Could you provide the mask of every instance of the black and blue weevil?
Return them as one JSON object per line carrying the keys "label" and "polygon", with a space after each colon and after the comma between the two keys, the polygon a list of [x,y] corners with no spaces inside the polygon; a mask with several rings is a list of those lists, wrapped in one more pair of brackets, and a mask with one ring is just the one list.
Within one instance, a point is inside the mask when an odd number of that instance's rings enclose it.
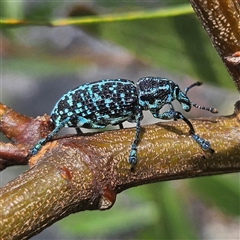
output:
{"label": "black and blue weevil", "polygon": [[[135,136],[131,145],[128,161],[131,165],[132,170],[137,162],[137,146],[139,141],[140,129],[140,123],[143,118],[143,110],[149,110],[155,118],[166,120],[175,119],[173,120],[182,119],[190,128],[189,133],[196,142],[200,145],[203,150],[214,151],[211,147],[209,142],[197,135],[191,122],[178,111],[175,111],[172,103],[175,99],[180,103],[183,110],[190,111],[192,106],[215,113],[219,112],[214,108],[200,106],[195,103],[191,102],[187,96],[187,92],[194,86],[200,86],[201,82],[196,82],[185,89],[185,93],[181,90],[177,84],[167,78],[155,77],[144,77],[138,80],[136,84],[133,81],[125,79],[112,79],[100,80],[95,82],[82,85],[64,94],[55,105],[51,113],[50,120],[54,126],[54,130],[45,138],[40,140],[30,151],[28,156],[35,155],[44,144],[49,141],[64,127],[74,127],[79,135],[81,132],[80,127],[92,129],[99,129],[104,128],[108,125],[118,125],[122,130],[124,121],[132,122],[136,123],[136,129]],[[160,114],[161,108],[167,104],[170,109]]]}

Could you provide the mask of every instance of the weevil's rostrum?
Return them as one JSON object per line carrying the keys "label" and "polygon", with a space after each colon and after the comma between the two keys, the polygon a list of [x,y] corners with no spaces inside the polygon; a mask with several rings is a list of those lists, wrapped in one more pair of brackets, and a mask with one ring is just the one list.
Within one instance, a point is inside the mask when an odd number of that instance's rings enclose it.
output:
{"label": "weevil's rostrum", "polygon": [[[40,140],[29,152],[29,156],[36,154],[40,148],[64,127],[72,127],[76,128],[77,132],[81,133],[80,127],[96,129],[103,128],[109,125],[118,125],[123,129],[123,121],[136,122],[136,133],[130,148],[129,158],[128,161],[131,165],[132,170],[137,162],[137,146],[139,141],[140,131],[140,123],[143,117],[142,110],[149,110],[155,118],[166,120],[175,119],[173,120],[182,119],[189,127],[189,133],[196,142],[200,145],[203,150],[214,152],[209,142],[197,135],[190,121],[179,112],[174,109],[172,102],[176,99],[185,111],[190,111],[191,106],[201,109],[209,111],[213,113],[217,113],[217,109],[197,105],[189,100],[187,93],[192,87],[201,85],[201,83],[197,82],[186,88],[185,93],[181,91],[178,85],[172,81],[165,78],[157,77],[142,77],[136,84],[132,81],[124,79],[108,79],[82,85],[64,94],[54,107],[52,111],[50,119],[55,128],[46,138]],[[160,114],[161,108],[167,104],[170,109]]]}

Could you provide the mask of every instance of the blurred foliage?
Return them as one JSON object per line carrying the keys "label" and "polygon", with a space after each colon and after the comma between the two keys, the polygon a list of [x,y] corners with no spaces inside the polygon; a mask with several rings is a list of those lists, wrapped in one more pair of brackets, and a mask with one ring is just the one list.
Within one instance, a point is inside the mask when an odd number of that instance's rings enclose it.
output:
{"label": "blurred foliage", "polygon": [[[114,22],[114,14],[109,16],[113,22],[88,24],[81,28],[100,38],[112,41],[128,49],[139,58],[154,66],[163,68],[176,74],[183,73],[198,79],[229,88],[234,86],[218,55],[212,46],[207,35],[203,30],[196,16],[193,12],[190,16],[189,14],[172,17],[164,17],[160,13],[158,19],[150,19],[138,20]],[[54,2],[43,6],[36,4],[37,8],[30,5],[30,9],[25,15],[25,19],[32,20],[40,19],[43,22],[51,18],[54,10],[61,13],[59,3]],[[65,12],[70,18],[74,16],[74,20],[71,20],[71,24],[75,24],[80,20],[82,16],[96,16],[98,11],[91,7],[78,4],[66,7]],[[138,4],[134,1],[130,1],[127,5],[122,6],[121,2],[112,1],[110,5],[114,6],[114,11],[123,12],[125,13],[130,6],[135,10],[142,11],[144,16],[144,10],[149,13],[148,9],[144,8],[144,4],[152,7],[157,5],[156,1],[152,6],[145,3]],[[177,6],[171,8],[166,8],[170,16]],[[61,25],[64,21],[54,21],[54,25]],[[23,15],[13,12],[9,15]],[[106,12],[110,12],[109,7]],[[108,3],[103,3],[104,6]],[[180,7],[183,5],[176,5]]]}
{"label": "blurred foliage", "polygon": [[207,203],[215,207],[220,209],[226,214],[234,216],[240,216],[240,202],[239,179],[239,174],[232,175],[207,177],[195,179],[189,182],[189,185],[194,192]]}
{"label": "blurred foliage", "polygon": [[170,71],[177,73],[186,73],[191,76],[216,85],[227,87],[233,86],[229,76],[218,55],[212,46],[207,35],[203,31],[195,15],[191,15],[174,17],[170,18],[163,18],[152,20],[145,20],[133,21],[127,24],[125,23],[110,23],[102,25],[102,36],[115,42],[129,49],[137,56],[152,64],[156,67],[160,66]]}
{"label": "blurred foliage", "polygon": [[[104,212],[82,212],[68,217],[58,223],[62,230],[70,234],[90,238],[127,238],[150,239],[200,239],[204,226],[208,221],[206,211],[222,212],[227,219],[239,217],[240,213],[239,203],[240,199],[239,182],[239,173],[223,176],[219,176],[146,185],[126,191],[118,196],[117,202],[111,210]],[[234,86],[220,59],[212,46],[210,41],[194,14],[145,20],[137,20],[125,22],[116,22],[85,26],[85,30],[95,33],[99,38],[112,41],[126,48],[137,57],[150,65],[164,69],[181,75],[185,74],[222,87],[227,88]],[[2,69],[9,71],[23,72],[33,75],[37,73],[41,75],[57,74],[66,74],[75,70],[77,66],[91,64],[91,59],[73,59],[65,54],[51,54],[47,46],[41,45],[41,51],[37,47],[25,48],[16,36],[20,33],[22,37],[28,29],[10,29],[4,28],[3,32],[7,42],[12,44],[7,57],[2,63]],[[78,11],[79,5],[65,1],[36,2],[18,1],[1,1],[0,15],[5,18],[19,18],[42,21],[60,17],[64,18],[68,14],[78,16],[82,11]],[[87,9],[93,9],[91,13],[105,13],[127,12],[171,6],[175,7],[189,1],[138,1],[134,0],[128,1],[100,1],[89,1],[85,8],[83,15],[86,15]],[[199,200],[205,210],[198,216],[195,208]],[[202,225],[197,224],[198,218],[202,218]],[[16,55],[11,55],[13,50]],[[78,1],[85,4],[86,2]],[[15,51],[12,46],[16,47]]]}
{"label": "blurred foliage", "polygon": [[[83,212],[70,216],[59,223],[64,231],[79,237],[86,238],[96,238],[101,239],[106,237],[110,239],[116,236],[121,239],[131,238],[136,239],[199,239],[204,227],[197,222],[201,222],[208,221],[210,217],[208,212],[217,211],[222,211],[225,215],[225,221],[229,221],[230,216],[239,217],[239,201],[240,197],[239,186],[239,174],[231,174],[231,175],[204,177],[196,179],[184,180],[151,184],[135,188],[127,191],[118,196],[117,202],[111,210],[102,212]],[[222,218],[221,214],[217,217]]]}

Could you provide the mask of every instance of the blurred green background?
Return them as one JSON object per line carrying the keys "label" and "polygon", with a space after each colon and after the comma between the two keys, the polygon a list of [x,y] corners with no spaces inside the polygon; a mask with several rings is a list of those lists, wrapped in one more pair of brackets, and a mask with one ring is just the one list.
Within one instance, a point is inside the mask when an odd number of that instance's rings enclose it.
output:
{"label": "blurred green background", "polygon": [[[35,116],[50,112],[54,104],[64,92],[81,84],[106,78],[125,78],[137,81],[140,77],[151,75],[171,78],[184,88],[196,80],[206,83],[189,94],[199,105],[206,105],[218,108],[221,115],[231,114],[233,110],[233,104],[239,98],[233,83],[220,59],[194,13],[190,13],[188,1],[139,1],[135,0],[127,1],[88,1],[33,1],[0,1],[0,13],[2,18],[9,19],[24,19],[41,23],[55,19],[106,14],[116,14],[132,13],[142,11],[143,15],[158,9],[166,9],[166,16],[158,18],[84,25],[83,27],[72,26],[58,27],[51,27],[32,25],[17,28],[1,25],[1,82],[1,101],[15,110],[30,116]],[[217,176],[150,184],[127,190],[119,195],[113,208],[104,212],[91,211],[82,212],[72,215],[55,224],[32,239],[220,239],[239,239],[240,191],[239,174]],[[26,169],[22,167],[13,167],[1,173],[1,186]],[[210,116],[210,114],[196,109],[186,116],[190,117]],[[144,123],[152,123],[158,121],[146,113]],[[185,14],[180,15],[172,13],[177,10],[187,9]],[[60,133],[64,134],[70,130],[66,129]],[[6,141],[2,134],[1,141]]]}

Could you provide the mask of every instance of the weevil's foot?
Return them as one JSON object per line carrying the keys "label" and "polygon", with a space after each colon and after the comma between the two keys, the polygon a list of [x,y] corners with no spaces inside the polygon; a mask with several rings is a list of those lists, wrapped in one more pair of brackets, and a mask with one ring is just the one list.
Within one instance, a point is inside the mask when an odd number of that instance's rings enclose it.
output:
{"label": "weevil's foot", "polygon": [[192,138],[199,144],[204,151],[207,151],[211,153],[211,154],[215,152],[211,147],[210,142],[209,142],[204,139],[193,133],[191,133]]}
{"label": "weevil's foot", "polygon": [[36,155],[46,141],[45,139],[43,139],[39,140],[39,142],[32,148],[31,148],[27,156],[26,155],[26,159],[28,159],[34,155]]}
{"label": "weevil's foot", "polygon": [[128,161],[131,165],[131,168],[130,169],[132,173],[134,170],[134,168],[137,162],[136,151],[137,150],[133,149],[130,151],[130,155]]}
{"label": "weevil's foot", "polygon": [[133,172],[134,172],[135,168],[134,169],[135,165],[133,163],[130,168],[130,171]]}
{"label": "weevil's foot", "polygon": [[79,127],[77,128],[75,128],[78,136],[79,136],[83,135],[83,133]]}
{"label": "weevil's foot", "polygon": [[212,155],[215,151],[215,150],[211,148],[209,148],[208,150]]}
{"label": "weevil's foot", "polygon": [[25,158],[27,160],[29,160],[31,157],[32,155],[30,151]]}
{"label": "weevil's foot", "polygon": [[27,160],[31,158],[32,156],[36,154],[38,150],[34,147],[35,148],[30,149],[27,156],[26,157]]}

